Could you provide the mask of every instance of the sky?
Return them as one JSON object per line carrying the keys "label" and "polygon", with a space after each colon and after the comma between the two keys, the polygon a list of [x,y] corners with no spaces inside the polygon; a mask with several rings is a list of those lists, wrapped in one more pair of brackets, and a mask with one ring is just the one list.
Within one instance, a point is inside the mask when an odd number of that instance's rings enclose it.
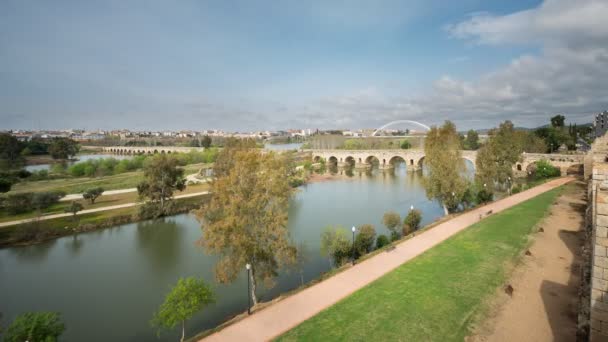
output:
{"label": "sky", "polygon": [[414,120],[433,126],[452,119],[461,130],[495,127],[500,121],[511,120],[516,126],[533,127],[545,124],[551,115],[564,114],[570,122],[591,122],[594,114],[608,109],[608,0],[546,0],[542,1],[440,0],[349,0],[268,1],[234,0],[132,0],[85,1],[73,0],[1,0],[0,5],[0,129],[82,129],[187,130],[219,129],[235,131],[273,130],[295,128],[343,129],[376,128],[394,120]]}

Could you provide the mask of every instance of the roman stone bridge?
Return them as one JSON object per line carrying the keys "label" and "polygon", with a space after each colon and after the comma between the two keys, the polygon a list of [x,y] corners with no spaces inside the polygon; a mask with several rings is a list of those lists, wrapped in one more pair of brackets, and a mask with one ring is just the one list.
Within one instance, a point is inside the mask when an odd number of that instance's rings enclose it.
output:
{"label": "roman stone bridge", "polygon": [[107,153],[122,154],[151,154],[162,153],[160,154],[168,153],[166,154],[175,153],[187,153],[193,150],[196,151],[204,151],[204,148],[200,147],[190,147],[168,146],[155,146],[151,147],[145,146],[112,146],[108,147],[103,147],[103,151]]}
{"label": "roman stone bridge", "polygon": [[[406,170],[411,171],[421,170],[425,155],[423,150],[417,149],[409,149],[407,150],[306,150],[312,154],[313,162],[318,162],[324,160],[329,163],[341,166],[353,165],[356,168],[366,168],[370,167],[374,164],[378,165],[380,169],[389,169],[394,167],[394,163],[403,162],[407,165]],[[524,153],[522,156],[522,161],[517,163],[513,167],[516,175],[521,176],[525,175],[527,170],[530,165],[539,160],[544,159],[548,160],[553,165],[559,168],[565,176],[570,166],[583,164],[585,155],[581,154],[536,154]],[[472,151],[462,150],[462,158],[471,162],[474,166],[477,155],[477,151]]]}

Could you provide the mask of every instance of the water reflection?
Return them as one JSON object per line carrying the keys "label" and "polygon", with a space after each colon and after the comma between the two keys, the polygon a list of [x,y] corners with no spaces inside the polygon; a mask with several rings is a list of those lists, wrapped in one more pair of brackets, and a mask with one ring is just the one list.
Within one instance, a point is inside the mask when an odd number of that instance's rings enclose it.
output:
{"label": "water reflection", "polygon": [[66,243],[65,245],[69,252],[70,252],[72,256],[78,256],[82,250],[82,248],[84,245],[84,239],[80,239],[78,234],[74,234],[71,241]]}
{"label": "water reflection", "polygon": [[52,250],[56,244],[58,240],[50,240],[50,241],[35,245],[11,248],[8,249],[12,255],[14,255],[18,260],[22,262],[36,264],[44,262],[48,255]]}
{"label": "water reflection", "polygon": [[183,231],[176,221],[170,218],[166,218],[138,223],[136,229],[136,247],[149,262],[154,271],[165,272],[173,268],[180,261],[182,244],[182,233]]}

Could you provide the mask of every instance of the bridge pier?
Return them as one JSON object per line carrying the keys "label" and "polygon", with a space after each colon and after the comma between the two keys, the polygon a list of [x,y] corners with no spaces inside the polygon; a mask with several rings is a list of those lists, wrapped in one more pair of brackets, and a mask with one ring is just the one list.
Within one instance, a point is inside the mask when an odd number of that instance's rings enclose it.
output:
{"label": "bridge pier", "polygon": [[364,169],[371,168],[372,166],[372,164],[365,163],[361,163],[357,162],[356,164],[355,162],[355,169]]}

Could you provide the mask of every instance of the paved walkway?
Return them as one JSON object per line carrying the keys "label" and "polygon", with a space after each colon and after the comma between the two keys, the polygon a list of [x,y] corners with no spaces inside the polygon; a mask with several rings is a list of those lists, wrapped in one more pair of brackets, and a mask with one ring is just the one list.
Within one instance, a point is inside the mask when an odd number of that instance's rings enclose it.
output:
{"label": "paved walkway", "polygon": [[[54,214],[43,216],[39,218],[31,218],[13,221],[5,222],[0,222],[0,227],[4,227],[36,221],[48,220],[51,219],[72,216],[72,213],[61,213],[59,214]],[[118,209],[127,208],[137,206],[142,204],[142,202],[133,202],[124,204],[111,206],[106,206],[98,208],[82,210],[76,214],[81,215],[85,214]],[[208,191],[199,192],[175,196],[174,195],[174,199],[186,198],[204,195],[209,193]]]}
{"label": "paved walkway", "polygon": [[573,178],[567,177],[554,180],[520,193],[489,204],[458,216],[396,246],[394,250],[385,253],[381,253],[354,266],[330,278],[282,300],[270,306],[203,339],[205,341],[267,341],[278,336],[332,305],[401,265],[440,243],[478,221],[481,215],[491,210],[495,213],[499,212],[571,181]]}

